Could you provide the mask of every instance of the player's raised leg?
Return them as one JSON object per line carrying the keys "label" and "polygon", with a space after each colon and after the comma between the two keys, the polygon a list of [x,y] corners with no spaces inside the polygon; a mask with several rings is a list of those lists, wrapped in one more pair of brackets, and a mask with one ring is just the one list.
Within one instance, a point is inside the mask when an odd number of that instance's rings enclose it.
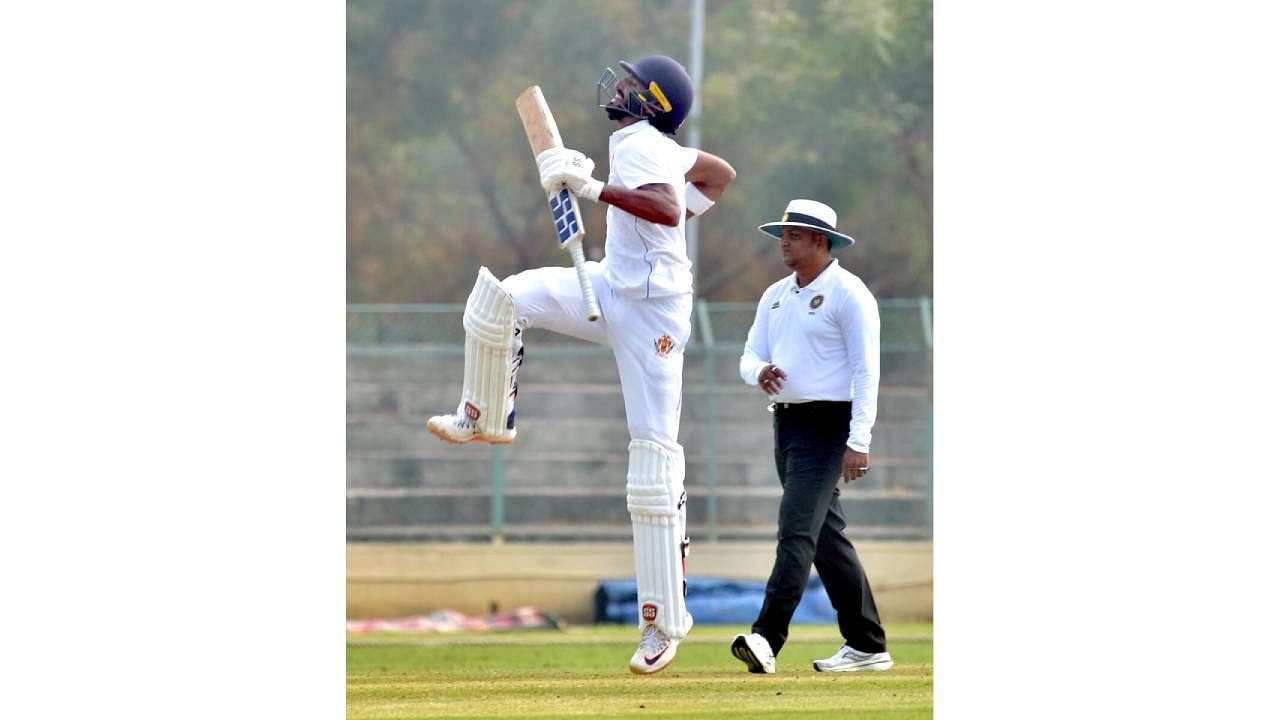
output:
{"label": "player's raised leg", "polygon": [[511,443],[516,437],[515,418],[516,376],[523,357],[523,345],[516,331],[515,306],[512,297],[486,267],[481,267],[474,287],[467,301],[464,317],[464,327],[466,334],[462,396],[455,414],[431,417],[427,424],[428,429],[443,440],[453,443],[464,443],[477,440],[500,444]]}
{"label": "player's raised leg", "polygon": [[598,344],[607,345],[608,313],[612,306],[608,287],[603,278],[599,263],[587,262],[585,268],[598,298],[603,317],[594,322],[588,320],[583,309],[582,294],[576,270],[570,267],[548,267],[526,270],[503,279],[501,285],[514,299],[516,311],[516,327],[522,329],[543,329]]}
{"label": "player's raised leg", "polygon": [[627,490],[628,509],[632,517],[634,554],[637,579],[639,621],[643,639],[630,661],[630,671],[639,674],[655,673],[663,669],[674,659],[679,642],[686,637],[692,625],[692,618],[685,610],[684,557],[687,544],[684,534],[684,513],[686,498],[683,481],[684,458],[666,450],[656,442],[634,439],[630,444]]}

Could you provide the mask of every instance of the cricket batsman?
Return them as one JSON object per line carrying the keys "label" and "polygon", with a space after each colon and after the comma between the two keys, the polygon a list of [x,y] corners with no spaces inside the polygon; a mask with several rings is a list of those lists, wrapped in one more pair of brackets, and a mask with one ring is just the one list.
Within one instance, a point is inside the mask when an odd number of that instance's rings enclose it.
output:
{"label": "cricket batsman", "polygon": [[612,348],[619,372],[630,439],[626,491],[632,523],[641,641],[629,664],[635,674],[654,674],[669,665],[694,622],[685,607],[686,507],[684,451],[678,442],[684,350],[692,329],[693,279],[685,242],[685,219],[707,212],[737,175],[729,163],[715,155],[679,145],[673,137],[695,103],[691,78],[679,63],[665,55],[652,55],[633,62],[621,61],[622,77],[606,67],[597,84],[597,104],[618,127],[609,138],[608,174],[604,181],[593,178],[594,161],[574,149],[555,147],[537,157],[543,189],[551,193],[567,186],[577,197],[608,204],[604,260],[586,263],[587,274],[599,304],[601,319],[591,323],[583,312],[583,293],[573,267],[549,267],[527,270],[499,281],[482,266],[463,315],[466,335],[462,398],[454,414],[430,417],[427,429],[446,442],[512,443],[516,437],[516,374],[524,359],[523,331],[535,326]]}

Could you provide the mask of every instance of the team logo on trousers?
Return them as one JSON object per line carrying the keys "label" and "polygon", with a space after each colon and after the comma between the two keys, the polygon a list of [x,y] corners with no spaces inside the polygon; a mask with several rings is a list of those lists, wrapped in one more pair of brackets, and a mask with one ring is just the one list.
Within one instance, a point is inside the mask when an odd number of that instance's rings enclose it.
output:
{"label": "team logo on trousers", "polygon": [[667,333],[654,341],[655,350],[658,357],[663,358],[667,357],[675,347],[676,343]]}

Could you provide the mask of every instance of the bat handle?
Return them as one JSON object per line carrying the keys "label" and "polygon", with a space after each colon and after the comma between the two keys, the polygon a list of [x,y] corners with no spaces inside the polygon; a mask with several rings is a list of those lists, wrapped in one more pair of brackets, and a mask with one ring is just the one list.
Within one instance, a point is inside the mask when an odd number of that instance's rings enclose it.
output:
{"label": "bat handle", "polygon": [[587,319],[593,322],[598,320],[601,314],[597,299],[585,266],[585,259],[581,241],[577,239],[568,243],[568,249],[573,261],[577,274],[587,313]]}

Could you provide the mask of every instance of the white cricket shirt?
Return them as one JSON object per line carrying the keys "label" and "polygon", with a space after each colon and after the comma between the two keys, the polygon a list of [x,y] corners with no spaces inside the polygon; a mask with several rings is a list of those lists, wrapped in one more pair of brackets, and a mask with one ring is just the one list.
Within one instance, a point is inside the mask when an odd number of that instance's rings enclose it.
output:
{"label": "white cricket shirt", "polygon": [[614,132],[609,139],[609,174],[607,183],[633,189],[649,184],[662,183],[672,186],[680,203],[679,224],[673,227],[643,220],[613,205],[607,206],[605,254],[602,264],[605,280],[619,294],[633,298],[660,297],[692,293],[691,262],[687,254],[684,230],[685,202],[684,197],[685,175],[697,158],[696,150],[683,147],[650,125],[649,120],[642,120]]}
{"label": "white cricket shirt", "polygon": [[847,446],[859,452],[868,452],[877,409],[880,323],[876,301],[863,282],[834,260],[805,288],[797,288],[795,272],[768,287],[760,302],[740,360],[740,375],[746,384],[756,386],[763,367],[772,363],[788,374],[779,393],[769,397],[778,402],[799,403],[816,400],[853,401]]}

